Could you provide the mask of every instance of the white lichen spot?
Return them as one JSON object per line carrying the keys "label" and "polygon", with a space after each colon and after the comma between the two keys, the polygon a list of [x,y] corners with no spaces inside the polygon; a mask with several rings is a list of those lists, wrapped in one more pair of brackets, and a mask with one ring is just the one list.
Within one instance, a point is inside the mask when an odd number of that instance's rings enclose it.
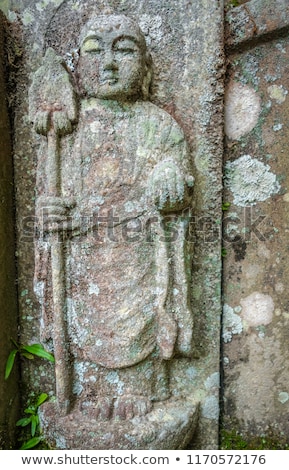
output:
{"label": "white lichen spot", "polygon": [[127,201],[124,206],[125,207],[125,211],[128,212],[133,212],[135,210],[135,206],[133,202],[131,201]]}
{"label": "white lichen spot", "polygon": [[243,207],[256,204],[258,202],[264,201],[280,191],[280,185],[275,174],[272,173],[269,165],[264,164],[258,160],[253,158],[249,155],[244,155],[236,160],[227,162],[225,166],[225,185],[232,193],[234,197],[234,204]]}
{"label": "white lichen spot", "polygon": [[289,203],[289,192],[288,192],[284,194],[283,197],[284,202]]}
{"label": "white lichen spot", "polygon": [[223,356],[223,362],[224,366],[226,366],[230,364],[230,362],[229,358],[225,356],[224,358]]}
{"label": "white lichen spot", "polygon": [[208,396],[205,401],[203,405],[202,412],[203,417],[209,419],[218,421],[219,417],[219,402],[218,397],[214,396]]}
{"label": "white lichen spot", "polygon": [[9,10],[8,13],[8,20],[11,22],[16,22],[17,20],[17,14],[13,11]]}
{"label": "white lichen spot", "polygon": [[279,282],[277,282],[275,286],[275,291],[279,293],[280,293],[284,292],[285,288],[283,283]]}
{"label": "white lichen spot", "polygon": [[98,296],[100,291],[98,286],[96,285],[98,284],[90,283],[89,286],[89,295],[94,295]]}
{"label": "white lichen spot", "polygon": [[275,84],[267,88],[270,98],[272,99],[278,104],[282,104],[285,100],[288,93],[288,91],[281,85],[275,85]]}
{"label": "white lichen spot", "polygon": [[117,386],[117,391],[118,395],[122,395],[123,394],[124,382],[119,379],[119,376],[117,372],[115,371],[110,371],[106,376],[105,380],[112,385],[114,385],[113,384]]}
{"label": "white lichen spot", "polygon": [[286,54],[286,48],[283,47],[285,46],[281,43],[277,43],[275,46],[277,50],[284,54]]}
{"label": "white lichen spot", "polygon": [[77,395],[79,395],[82,393],[83,389],[84,375],[86,371],[86,366],[84,362],[74,363],[74,370],[75,380],[73,386],[73,393]]}
{"label": "white lichen spot", "polygon": [[157,15],[152,15],[144,14],[140,16],[139,23],[140,27],[146,38],[146,41],[149,46],[152,42],[160,43],[163,37],[162,24],[162,20],[161,16]]}
{"label": "white lichen spot", "polygon": [[186,369],[186,375],[188,378],[192,380],[196,378],[198,374],[198,373],[197,369],[192,366]]}
{"label": "white lichen spot", "polygon": [[89,126],[90,128],[91,133],[96,134],[98,134],[100,132],[100,128],[101,128],[100,122],[96,121],[92,121],[94,122],[91,122]]}
{"label": "white lichen spot", "polygon": [[36,4],[36,9],[41,12],[43,10],[50,4],[52,4],[56,6],[57,8],[61,4],[63,0],[43,0],[37,3]]}
{"label": "white lichen spot", "polygon": [[231,139],[238,139],[252,130],[256,126],[261,110],[261,100],[258,94],[249,86],[234,82],[232,82],[228,87],[225,97],[225,134]]}
{"label": "white lichen spot", "polygon": [[273,131],[276,132],[277,132],[283,128],[283,124],[279,123],[273,126]]}
{"label": "white lichen spot", "polygon": [[26,11],[25,9],[22,15],[22,23],[25,25],[23,26],[28,26],[32,24],[35,20],[35,18],[31,11],[28,8]]}
{"label": "white lichen spot", "polygon": [[66,449],[67,447],[66,441],[64,437],[62,436],[57,436],[55,439],[56,444],[56,448],[59,449]]}
{"label": "white lichen spot", "polygon": [[289,394],[286,392],[280,392],[278,397],[278,401],[283,404],[285,404],[289,399]]}
{"label": "white lichen spot", "polygon": [[[260,265],[256,264],[252,264],[248,266],[247,267],[244,271],[245,276],[250,282],[251,283],[256,279],[258,279],[258,276],[261,270],[261,269]],[[236,313],[238,313],[237,311]]]}
{"label": "white lichen spot", "polygon": [[208,390],[214,389],[218,389],[220,385],[220,377],[219,372],[215,372],[209,376],[205,382],[205,388]]}
{"label": "white lichen spot", "polygon": [[276,308],[275,312],[274,312],[277,317],[281,315],[282,313],[281,309],[277,308]]}
{"label": "white lichen spot", "polygon": [[240,301],[242,308],[241,316],[248,326],[256,327],[262,325],[266,325],[270,324],[273,318],[274,307],[274,303],[272,297],[268,295],[257,292],[254,292],[244,299]]}
{"label": "white lichen spot", "polygon": [[243,330],[242,320],[241,320],[240,316],[235,313],[233,308],[231,307],[227,304],[225,304],[223,308],[223,329],[222,334],[223,340],[226,344],[227,343],[231,341],[234,334],[241,334]]}

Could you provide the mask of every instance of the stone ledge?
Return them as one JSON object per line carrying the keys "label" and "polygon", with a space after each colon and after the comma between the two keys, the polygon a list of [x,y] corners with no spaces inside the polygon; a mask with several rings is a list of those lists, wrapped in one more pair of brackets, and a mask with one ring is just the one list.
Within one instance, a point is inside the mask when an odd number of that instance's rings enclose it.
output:
{"label": "stone ledge", "polygon": [[228,50],[243,48],[248,44],[271,37],[276,34],[281,34],[285,31],[289,30],[289,5],[287,0],[275,0],[270,1],[258,0],[252,0],[252,1],[231,9],[227,12],[225,20],[226,20],[225,29],[226,45]]}

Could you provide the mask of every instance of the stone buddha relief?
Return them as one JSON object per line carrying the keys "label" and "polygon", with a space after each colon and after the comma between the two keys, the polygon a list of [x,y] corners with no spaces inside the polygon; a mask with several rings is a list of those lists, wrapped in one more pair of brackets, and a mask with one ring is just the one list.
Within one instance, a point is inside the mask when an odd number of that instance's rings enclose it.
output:
{"label": "stone buddha relief", "polygon": [[48,49],[41,66],[34,76],[30,92],[30,115],[36,132],[42,136],[38,154],[37,200],[38,236],[36,241],[35,286],[41,310],[41,340],[55,353],[55,400],[44,405],[41,417],[44,434],[53,447],[69,449],[182,449],[188,444],[197,425],[198,404],[188,397],[175,397],[171,385],[171,365],[177,357],[192,358],[193,315],[190,296],[192,252],[187,235],[194,180],[186,141],[182,130],[172,116],[149,101],[149,93],[152,76],[152,61],[143,35],[137,24],[125,16],[108,15],[93,17],[85,24],[79,37],[79,55],[74,83],[61,60],[52,49]]}

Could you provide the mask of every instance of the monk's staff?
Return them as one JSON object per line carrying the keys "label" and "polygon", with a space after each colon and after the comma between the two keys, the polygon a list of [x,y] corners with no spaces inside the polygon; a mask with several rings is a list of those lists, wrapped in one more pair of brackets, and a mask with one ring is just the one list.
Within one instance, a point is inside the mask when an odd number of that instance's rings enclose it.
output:
{"label": "monk's staff", "polygon": [[[55,360],[56,394],[60,413],[63,415],[68,414],[70,402],[70,385],[71,381],[70,372],[70,361],[68,345],[66,301],[65,264],[62,235],[57,232],[50,233],[51,257],[52,291],[54,316],[53,333],[54,352]],[[47,190],[49,196],[57,197],[61,197],[61,176],[60,153],[60,138],[52,127],[47,134]]]}
{"label": "monk's staff", "polygon": [[[52,48],[48,48],[42,64],[35,74],[29,91],[30,111],[31,120],[37,133],[47,136],[47,155],[46,178],[47,182],[46,197],[62,198],[61,169],[61,138],[73,131],[72,123],[76,122],[77,116],[77,101],[70,77],[62,58],[58,56]],[[59,226],[55,231],[51,229],[49,234],[51,247],[52,294],[54,317],[53,340],[55,360],[56,393],[60,414],[64,415],[69,412],[71,379],[70,374],[70,360],[67,324],[65,264],[63,245],[59,231]]]}

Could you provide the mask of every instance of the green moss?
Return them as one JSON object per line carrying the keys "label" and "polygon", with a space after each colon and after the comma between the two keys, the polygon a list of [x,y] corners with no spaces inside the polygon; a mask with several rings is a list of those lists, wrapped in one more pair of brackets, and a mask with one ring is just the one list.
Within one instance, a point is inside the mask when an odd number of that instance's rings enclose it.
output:
{"label": "green moss", "polygon": [[230,431],[222,429],[220,436],[220,449],[225,450],[247,450],[245,449],[254,450],[289,450],[289,444],[288,437],[281,434],[277,434],[275,430],[270,430],[265,434],[260,436],[248,435],[246,436],[242,434],[235,430]]}

